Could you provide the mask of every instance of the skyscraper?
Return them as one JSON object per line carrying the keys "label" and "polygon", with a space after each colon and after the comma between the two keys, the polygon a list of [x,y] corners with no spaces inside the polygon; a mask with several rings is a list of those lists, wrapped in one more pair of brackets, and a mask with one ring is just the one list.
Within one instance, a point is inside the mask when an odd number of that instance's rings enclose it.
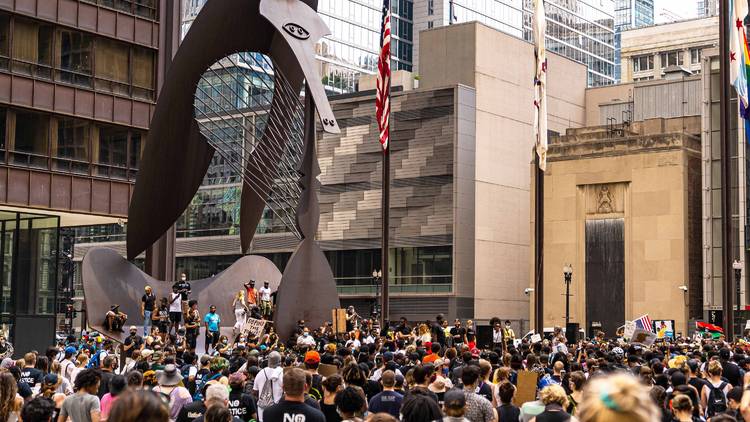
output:
{"label": "skyscraper", "polygon": [[615,5],[615,79],[620,82],[622,73],[621,66],[621,31],[644,26],[649,26],[654,24],[654,0],[616,0]]}
{"label": "skyscraper", "polygon": [[696,10],[698,16],[703,17],[707,17],[714,16],[718,15],[718,10],[719,6],[718,4],[718,0],[697,0],[697,6]]}
{"label": "skyscraper", "polygon": [[[614,0],[546,0],[545,4],[547,23],[547,49],[587,65],[589,70],[588,83],[592,86],[611,84],[615,82],[615,54],[614,37],[615,31]],[[440,26],[476,20],[514,36],[531,41],[532,0],[490,0],[483,2],[477,2],[473,0],[428,0],[415,3],[414,18],[414,46],[413,63],[418,72],[418,32]],[[487,53],[491,53],[490,46]]]}

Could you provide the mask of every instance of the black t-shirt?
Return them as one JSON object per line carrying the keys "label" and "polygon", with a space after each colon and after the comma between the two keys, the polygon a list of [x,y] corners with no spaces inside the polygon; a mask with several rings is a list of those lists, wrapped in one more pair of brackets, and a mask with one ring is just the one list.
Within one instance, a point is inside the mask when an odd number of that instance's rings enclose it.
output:
{"label": "black t-shirt", "polygon": [[319,402],[321,410],[325,417],[326,422],[340,422],[343,420],[340,415],[337,411],[335,404],[326,404],[321,401]]}
{"label": "black t-shirt", "polygon": [[44,376],[43,372],[35,368],[22,368],[21,373],[20,382],[24,382],[30,386],[33,386],[42,382]]}
{"label": "black t-shirt", "polygon": [[263,422],[283,422],[289,420],[294,421],[317,422],[326,422],[325,417],[321,411],[301,402],[286,401],[285,399],[263,411]]}
{"label": "black t-shirt", "polygon": [[104,371],[100,371],[101,379],[97,396],[101,399],[105,394],[109,393],[109,382],[114,376],[113,372]]}
{"label": "black t-shirt", "polygon": [[459,343],[463,343],[466,332],[465,328],[461,327],[452,327],[450,331],[451,335],[452,335],[454,344]]}
{"label": "black t-shirt", "polygon": [[142,297],[142,301],[144,305],[144,310],[147,311],[153,311],[155,307],[156,295],[152,294],[149,295],[145,294]]}
{"label": "black t-shirt", "polygon": [[33,392],[28,384],[24,382],[18,380],[17,384],[18,390],[18,394],[25,400],[31,398],[33,394]]}
{"label": "black t-shirt", "polygon": [[466,328],[466,333],[467,341],[470,342],[474,342],[475,340],[475,332],[472,328],[468,328],[467,330]]}
{"label": "black t-shirt", "polygon": [[505,404],[498,407],[497,408],[498,417],[500,422],[511,421],[518,421],[520,414],[520,409],[512,404]]}
{"label": "black t-shirt", "polygon": [[191,284],[186,281],[178,281],[173,284],[173,289],[176,288],[181,295],[181,299],[182,301],[186,301],[188,300],[188,296],[191,289]]}
{"label": "black t-shirt", "polygon": [[233,389],[229,395],[228,407],[232,415],[246,422],[251,420],[253,418],[253,414],[257,413],[257,407],[254,398],[249,394],[245,394],[242,389],[235,390]]}
{"label": "black t-shirt", "polygon": [[132,357],[133,350],[140,348],[144,341],[141,336],[136,335],[134,336],[129,336],[125,339],[124,344],[125,346],[129,346],[132,344],[134,346],[125,351],[126,357]]}
{"label": "black t-shirt", "polygon": [[183,406],[178,415],[176,422],[191,422],[198,418],[202,418],[206,411],[207,410],[204,401],[197,401],[190,403]]}
{"label": "black t-shirt", "polygon": [[431,327],[431,331],[433,338],[437,340],[436,341],[442,345],[445,345],[445,332],[443,328],[440,324],[436,323],[434,323]]}

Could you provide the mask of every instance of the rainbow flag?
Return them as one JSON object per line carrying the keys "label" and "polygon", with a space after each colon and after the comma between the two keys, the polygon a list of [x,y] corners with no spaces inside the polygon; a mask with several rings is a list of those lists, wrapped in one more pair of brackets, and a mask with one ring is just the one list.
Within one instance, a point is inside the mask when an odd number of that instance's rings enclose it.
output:
{"label": "rainbow flag", "polygon": [[748,5],[746,0],[732,0],[732,19],[729,20],[730,42],[730,78],[740,100],[740,112],[743,118],[747,119],[750,115],[750,105],[748,102],[748,80],[750,80],[750,52],[748,47],[747,36],[744,21],[748,14]]}

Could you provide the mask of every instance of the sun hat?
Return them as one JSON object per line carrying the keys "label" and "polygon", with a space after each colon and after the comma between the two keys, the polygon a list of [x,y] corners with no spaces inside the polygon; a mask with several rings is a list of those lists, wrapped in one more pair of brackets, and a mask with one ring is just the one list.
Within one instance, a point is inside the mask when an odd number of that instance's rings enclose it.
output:
{"label": "sun hat", "polygon": [[166,386],[171,386],[178,385],[182,381],[182,377],[174,364],[169,364],[164,367],[163,371],[158,371],[157,378],[159,385]]}

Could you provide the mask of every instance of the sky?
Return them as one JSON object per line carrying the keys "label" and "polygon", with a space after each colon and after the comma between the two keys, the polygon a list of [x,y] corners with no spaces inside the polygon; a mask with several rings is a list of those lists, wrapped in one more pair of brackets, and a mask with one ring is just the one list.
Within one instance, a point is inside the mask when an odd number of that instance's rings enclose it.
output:
{"label": "sky", "polygon": [[662,12],[667,11],[671,12],[685,19],[696,17],[697,4],[697,0],[655,0],[655,17],[656,23],[664,23],[673,20],[665,17]]}

